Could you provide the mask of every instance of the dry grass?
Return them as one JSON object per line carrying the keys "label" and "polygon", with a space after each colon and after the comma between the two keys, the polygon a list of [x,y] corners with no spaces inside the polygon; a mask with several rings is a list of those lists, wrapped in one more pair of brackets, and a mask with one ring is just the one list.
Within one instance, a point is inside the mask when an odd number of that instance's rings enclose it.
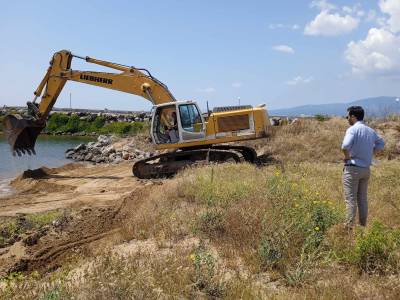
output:
{"label": "dry grass", "polygon": [[[105,254],[94,260],[80,281],[72,281],[68,267],[43,278],[24,277],[20,280],[10,278],[8,288],[4,290],[3,297],[21,297],[25,293],[29,299],[144,299],[186,298],[197,299],[217,298],[234,299],[349,299],[368,298],[397,299],[400,295],[399,281],[400,265],[400,223],[399,219],[400,199],[399,161],[389,149],[373,168],[369,194],[370,211],[369,224],[367,230],[358,229],[349,234],[341,225],[344,217],[344,205],[341,178],[342,171],[340,145],[346,126],[343,120],[334,119],[323,122],[305,121],[296,125],[278,128],[270,140],[253,142],[260,152],[271,152],[285,164],[284,173],[279,166],[256,167],[245,164],[226,164],[186,170],[175,178],[151,189],[143,189],[125,201],[120,213],[124,224],[124,236],[127,241],[156,241],[155,249],[124,256]],[[395,135],[386,136],[389,130],[383,131],[388,144],[396,144]],[[199,242],[195,245],[176,248],[192,238]],[[381,130],[384,123],[373,123]]]}
{"label": "dry grass", "polygon": [[270,153],[276,158],[284,162],[308,162],[312,161],[325,162],[338,162],[341,158],[340,146],[343,138],[344,133],[347,127],[346,120],[334,118],[329,120],[321,122],[314,120],[300,120],[292,125],[276,127],[271,128],[271,137],[265,141],[260,140],[249,143],[257,148],[259,153]]}

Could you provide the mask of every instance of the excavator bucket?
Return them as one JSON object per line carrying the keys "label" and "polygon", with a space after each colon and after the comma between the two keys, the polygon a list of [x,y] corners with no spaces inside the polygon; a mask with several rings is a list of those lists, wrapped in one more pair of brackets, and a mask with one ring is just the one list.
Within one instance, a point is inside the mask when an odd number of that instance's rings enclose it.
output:
{"label": "excavator bucket", "polygon": [[37,137],[45,126],[42,122],[32,121],[34,120],[25,119],[19,115],[7,115],[3,121],[5,135],[7,140],[11,147],[14,157],[17,153],[19,157],[23,154],[36,154],[34,148]]}

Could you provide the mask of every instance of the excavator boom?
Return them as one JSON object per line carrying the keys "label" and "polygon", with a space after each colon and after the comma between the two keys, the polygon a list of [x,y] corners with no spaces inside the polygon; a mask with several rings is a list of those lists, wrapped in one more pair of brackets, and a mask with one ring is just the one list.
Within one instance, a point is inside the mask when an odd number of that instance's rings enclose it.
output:
{"label": "excavator boom", "polygon": [[[174,97],[165,85],[154,77],[145,69],[136,68],[88,57],[84,57],[73,55],[70,51],[62,50],[54,54],[47,72],[34,93],[35,97],[33,101],[28,103],[28,116],[24,117],[17,115],[9,115],[5,117],[3,121],[6,137],[13,151],[13,154],[27,154],[35,153],[34,148],[37,137],[44,128],[48,117],[54,105],[66,82],[69,80],[129,93],[144,97],[150,101],[155,105],[176,101]],[[74,57],[80,59],[84,59],[86,62],[107,67],[121,72],[119,73],[114,73],[71,70],[71,62]],[[41,97],[40,103],[36,103],[37,98]]]}

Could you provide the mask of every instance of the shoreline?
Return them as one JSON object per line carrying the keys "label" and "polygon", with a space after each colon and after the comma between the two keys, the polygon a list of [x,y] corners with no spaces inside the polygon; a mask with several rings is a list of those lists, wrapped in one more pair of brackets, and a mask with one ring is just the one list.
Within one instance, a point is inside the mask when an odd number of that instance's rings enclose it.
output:
{"label": "shoreline", "polygon": [[17,175],[16,177],[8,178],[0,178],[0,200],[3,198],[11,196],[15,191],[14,190],[10,185],[11,181],[17,178]]}

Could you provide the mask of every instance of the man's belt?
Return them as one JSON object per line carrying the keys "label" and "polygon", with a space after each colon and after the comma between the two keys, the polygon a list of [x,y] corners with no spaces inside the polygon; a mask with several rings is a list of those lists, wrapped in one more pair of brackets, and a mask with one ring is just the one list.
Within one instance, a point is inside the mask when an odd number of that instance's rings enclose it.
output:
{"label": "man's belt", "polygon": [[357,167],[357,165],[352,163],[345,163],[344,166],[353,166]]}

